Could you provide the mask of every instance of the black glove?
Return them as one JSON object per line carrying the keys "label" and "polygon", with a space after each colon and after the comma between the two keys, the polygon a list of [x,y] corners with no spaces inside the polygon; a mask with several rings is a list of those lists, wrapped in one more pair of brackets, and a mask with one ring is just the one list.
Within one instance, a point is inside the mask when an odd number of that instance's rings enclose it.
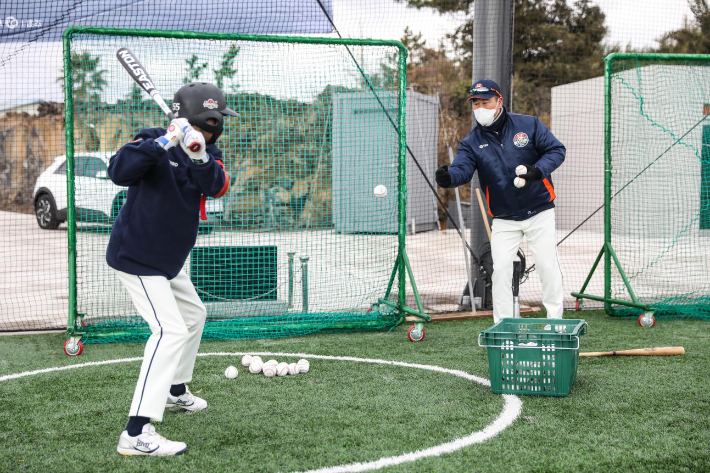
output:
{"label": "black glove", "polygon": [[[542,179],[542,174],[540,170],[536,167],[525,164],[520,164],[516,169],[517,176],[524,179],[528,182],[536,181]],[[525,173],[519,174],[519,169],[521,166],[525,168]]]}
{"label": "black glove", "polygon": [[448,166],[444,165],[437,169],[435,173],[437,183],[440,187],[447,188],[451,186],[452,181],[450,173],[448,171]]}

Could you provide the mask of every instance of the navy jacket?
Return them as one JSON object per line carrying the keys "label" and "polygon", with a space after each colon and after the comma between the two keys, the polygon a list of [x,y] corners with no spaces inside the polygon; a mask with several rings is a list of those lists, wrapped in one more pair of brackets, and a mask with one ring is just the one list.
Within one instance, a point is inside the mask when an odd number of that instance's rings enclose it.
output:
{"label": "navy jacket", "polygon": [[195,164],[178,145],[166,151],[156,145],[153,140],[165,134],[164,128],[143,129],[133,141],[125,145],[109,160],[108,175],[115,184],[128,187],[127,198],[113,226],[106,254],[107,263],[113,268],[134,275],[160,275],[172,280],[179,273],[196,241],[198,231],[201,196],[221,197],[228,190],[229,179],[223,168],[221,151],[211,143],[205,148],[210,160],[204,164]]}
{"label": "navy jacket", "polygon": [[[449,170],[452,180],[451,188],[467,183],[472,179],[474,172],[478,170],[479,180],[487,201],[490,215],[496,218],[515,220],[525,220],[544,210],[554,207],[555,192],[550,175],[565,159],[566,149],[537,117],[511,113],[503,109],[501,116],[489,127],[476,126],[460,143],[456,157]],[[516,188],[513,182],[515,178],[515,168],[523,163],[537,167],[542,172],[542,179],[528,184],[525,188]]]}

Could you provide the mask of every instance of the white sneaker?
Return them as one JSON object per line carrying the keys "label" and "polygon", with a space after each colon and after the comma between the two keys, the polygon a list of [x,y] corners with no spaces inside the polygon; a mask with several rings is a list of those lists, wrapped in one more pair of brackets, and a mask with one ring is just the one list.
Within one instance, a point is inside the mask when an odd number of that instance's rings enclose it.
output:
{"label": "white sneaker", "polygon": [[197,412],[206,409],[208,406],[207,402],[203,399],[193,395],[186,386],[186,392],[180,396],[172,396],[170,393],[167,400],[166,407],[177,407],[190,412]]}
{"label": "white sneaker", "polygon": [[186,443],[171,441],[156,433],[155,428],[150,424],[145,424],[141,434],[135,437],[129,436],[127,431],[123,431],[120,436],[117,451],[119,454],[128,456],[139,455],[166,456],[183,454],[187,449]]}

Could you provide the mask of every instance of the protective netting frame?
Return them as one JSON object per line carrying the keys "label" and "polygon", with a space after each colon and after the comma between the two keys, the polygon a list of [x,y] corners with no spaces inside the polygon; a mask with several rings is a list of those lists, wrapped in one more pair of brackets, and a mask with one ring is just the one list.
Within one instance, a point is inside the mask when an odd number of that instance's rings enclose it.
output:
{"label": "protective netting frame", "polygon": [[[605,157],[604,176],[604,244],[580,291],[571,293],[580,301],[585,298],[604,302],[605,312],[613,316],[637,316],[642,312],[645,318],[638,321],[643,325],[651,325],[654,321],[653,317],[710,319],[710,288],[707,277],[701,277],[690,290],[683,293],[678,288],[691,282],[683,277],[684,267],[672,268],[664,278],[651,272],[668,255],[672,262],[684,261],[683,251],[676,248],[684,238],[698,238],[710,236],[710,192],[708,188],[710,152],[710,122],[708,118],[710,95],[696,84],[708,82],[698,79],[693,90],[702,98],[703,112],[699,119],[692,119],[675,129],[656,115],[652,100],[645,99],[642,91],[643,73],[655,74],[658,67],[706,67],[702,72],[710,71],[710,55],[613,53],[605,58],[605,77],[604,140]],[[643,193],[644,174],[660,167],[664,158],[684,149],[689,150],[691,160],[698,160],[699,200],[698,208],[688,211],[684,201],[680,203],[684,218],[679,231],[664,240],[662,231],[656,238],[660,243],[658,250],[646,261],[646,252],[626,248],[624,244],[649,240],[646,235],[633,234],[641,230],[629,217],[623,218],[621,210],[629,204],[628,197],[631,192]],[[630,107],[616,106],[625,92],[632,97],[636,111],[632,117],[653,128],[666,138],[665,143],[659,143],[637,168],[629,170],[618,164],[630,138],[617,131],[615,117],[629,111]],[[604,296],[594,296],[584,292],[601,260],[604,255]],[[670,173],[671,184],[681,176],[694,175],[681,166],[666,163],[674,172]],[[676,293],[652,296],[654,279],[662,287],[675,285]],[[660,91],[666,96],[681,98],[688,87],[666,87]],[[656,194],[647,195],[645,208],[633,208],[638,214],[651,209]],[[704,263],[708,260],[702,256],[702,245],[697,245],[701,252],[684,256]],[[691,133],[699,136],[701,145],[697,147],[692,144]],[[622,136],[615,142],[617,134]],[[640,265],[635,259],[643,260]]]}
{"label": "protective netting frame", "polygon": [[[342,331],[391,329],[403,322],[406,314],[416,316],[417,320],[426,321],[430,318],[424,313],[405,250],[406,220],[406,144],[405,127],[406,49],[399,41],[345,39],[306,37],[203,33],[83,27],[70,27],[63,33],[64,53],[64,84],[66,100],[66,123],[68,204],[67,209],[69,260],[69,316],[67,332],[73,344],[82,338],[88,342],[138,341],[146,339],[151,332],[137,314],[132,319],[131,332],[127,334],[125,324],[111,321],[87,325],[79,307],[77,253],[77,221],[74,190],[75,122],[72,78],[71,43],[76,35],[98,35],[217,41],[241,41],[343,46],[363,80],[363,93],[371,94],[382,109],[397,136],[396,197],[396,255],[385,293],[366,310],[323,314],[306,310],[300,314],[289,313],[285,315],[249,317],[241,316],[228,319],[210,320],[206,323],[203,339],[263,338],[300,335],[321,331]],[[391,117],[378,94],[378,90],[350,50],[354,46],[383,46],[396,49],[398,53],[396,62],[397,72],[396,97],[397,117]],[[408,274],[418,311],[406,307],[406,274]],[[323,320],[326,314],[330,320]]]}

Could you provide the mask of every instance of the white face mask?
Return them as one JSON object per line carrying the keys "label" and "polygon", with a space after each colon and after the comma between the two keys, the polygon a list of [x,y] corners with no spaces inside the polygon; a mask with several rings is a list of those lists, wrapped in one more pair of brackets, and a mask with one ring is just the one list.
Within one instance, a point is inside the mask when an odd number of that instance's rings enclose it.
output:
{"label": "white face mask", "polygon": [[489,126],[495,121],[496,109],[489,109],[481,107],[474,110],[474,114],[475,118],[479,125],[484,126]]}

